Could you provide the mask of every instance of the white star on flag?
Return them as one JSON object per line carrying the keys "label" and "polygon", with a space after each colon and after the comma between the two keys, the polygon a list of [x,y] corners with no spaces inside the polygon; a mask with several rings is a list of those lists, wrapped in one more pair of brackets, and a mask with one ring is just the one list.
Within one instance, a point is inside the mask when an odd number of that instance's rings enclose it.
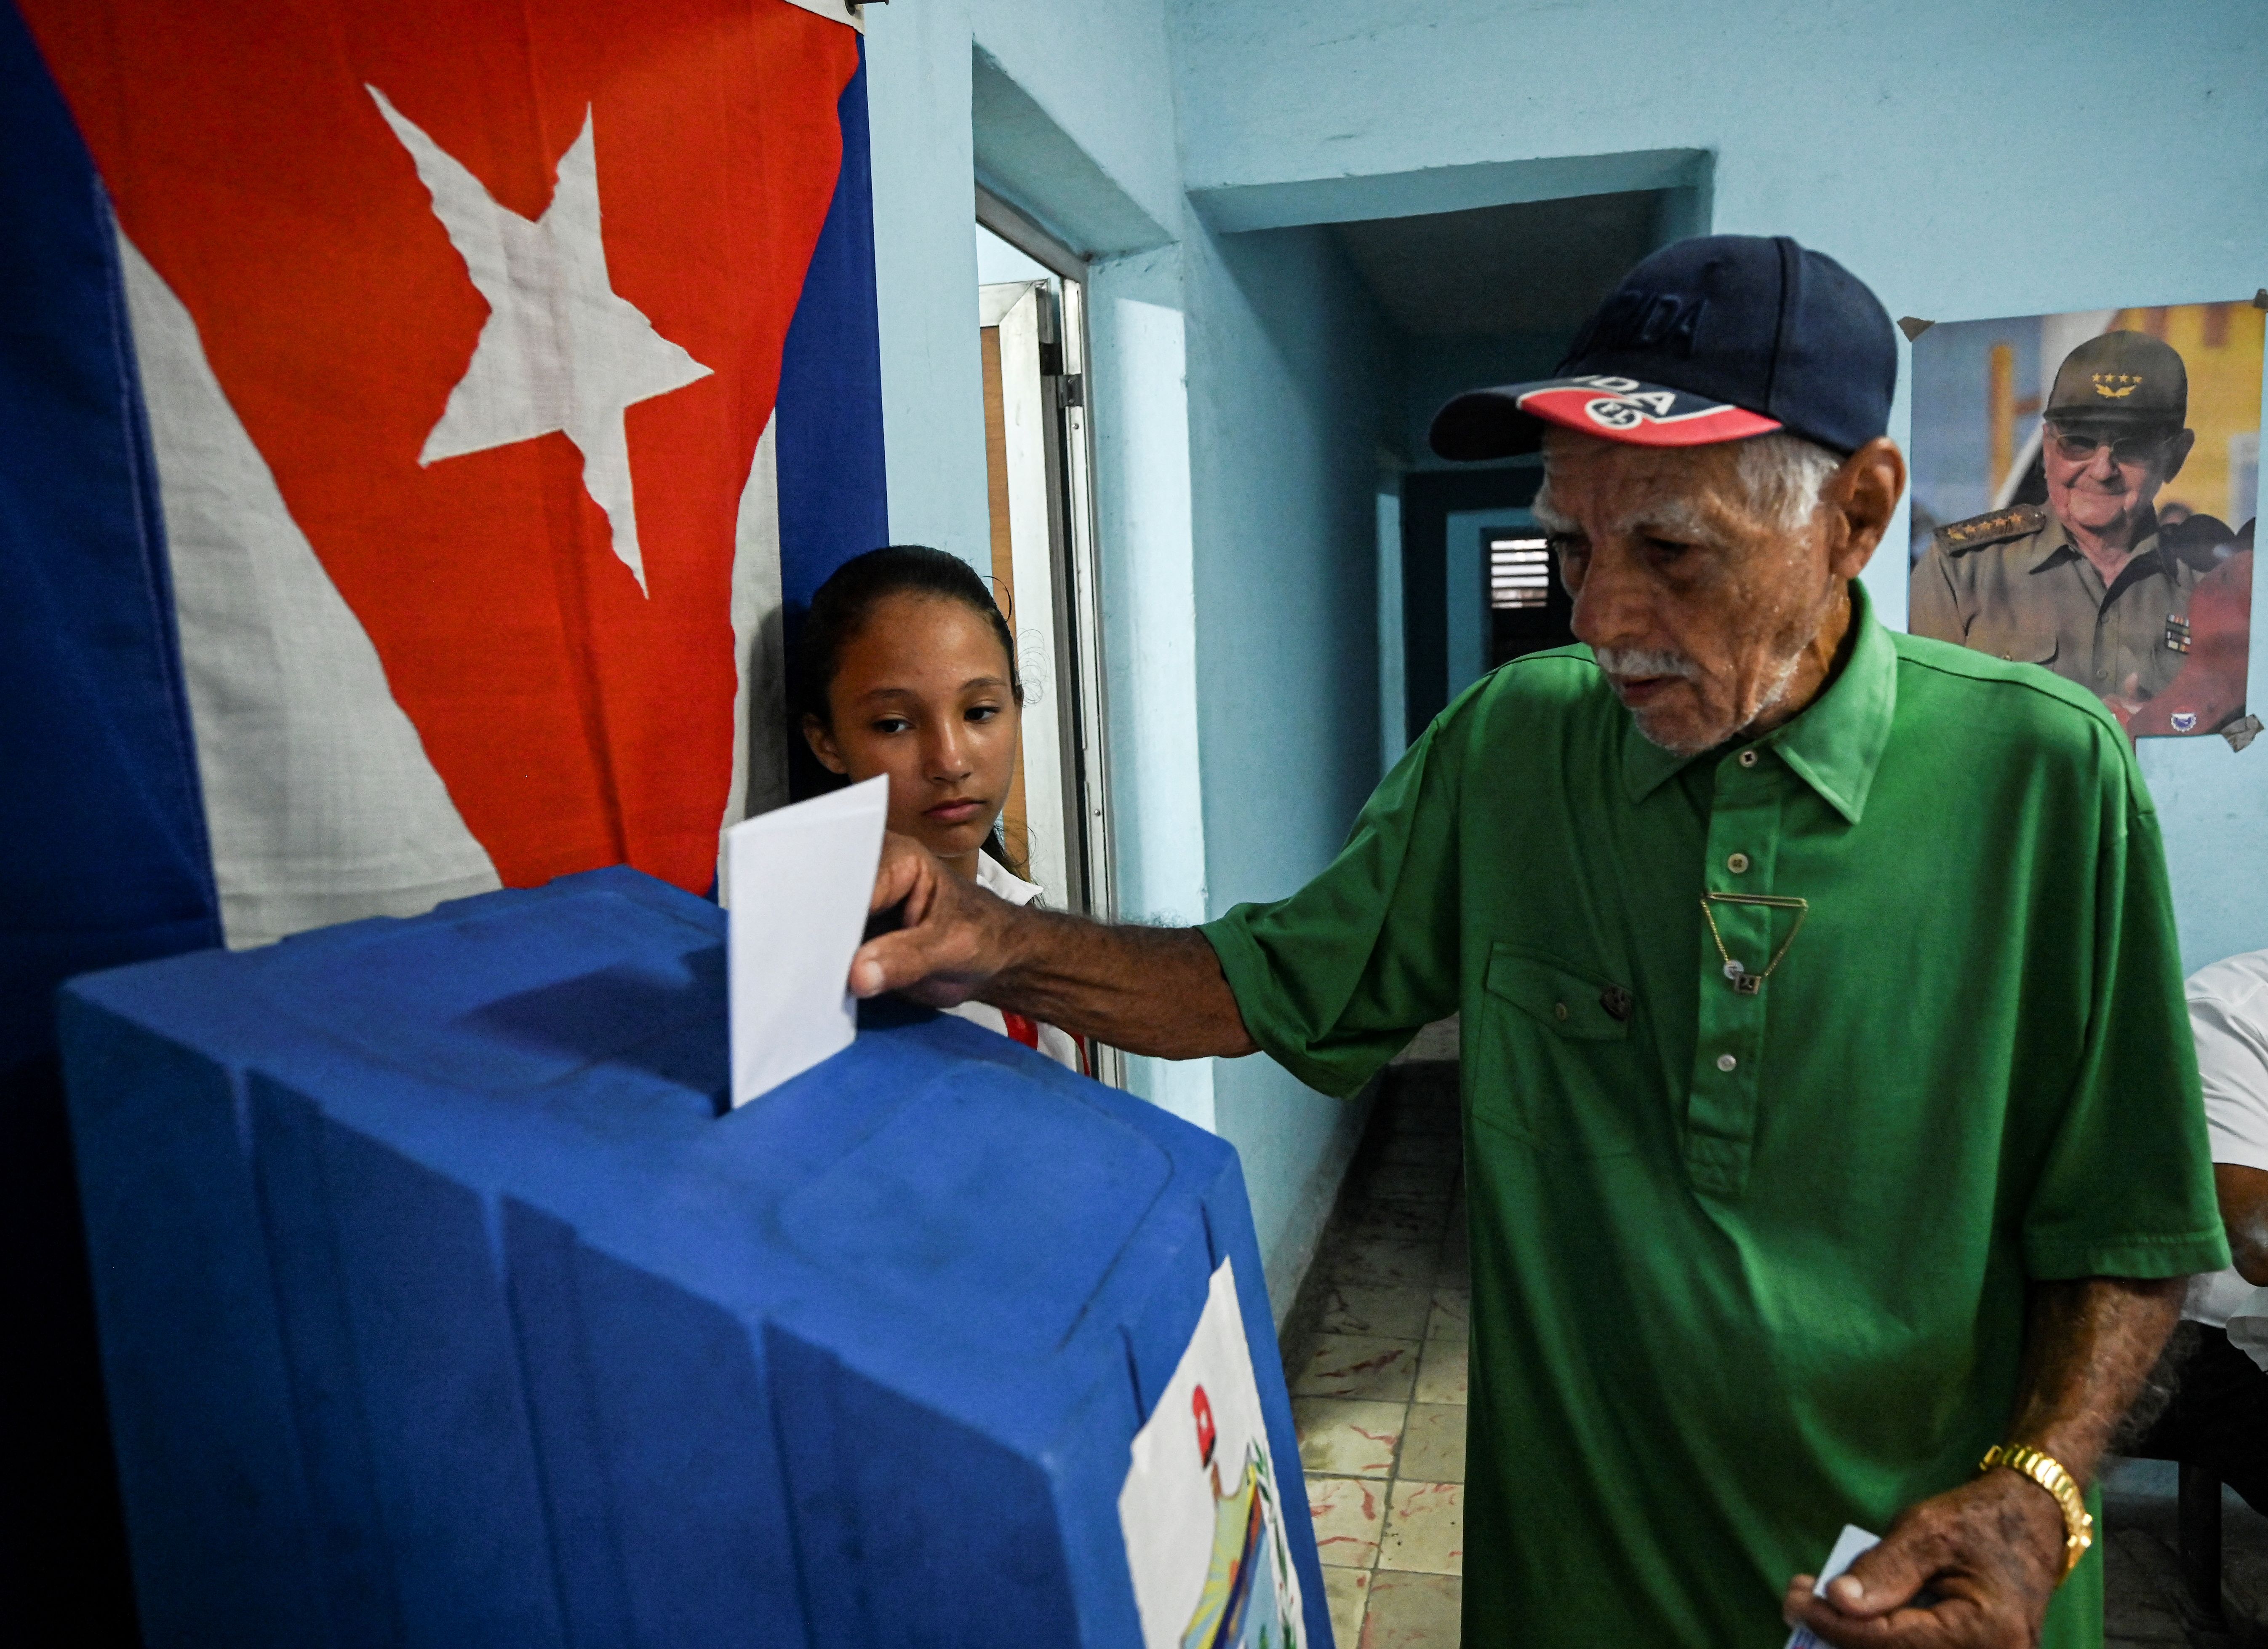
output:
{"label": "white star on flag", "polygon": [[497,203],[479,180],[397,110],[376,86],[365,86],[411,158],[438,218],[490,311],[469,363],[419,455],[420,465],[563,432],[581,454],[585,489],[609,519],[614,551],[647,590],[637,528],[624,416],[628,406],[690,384],[713,370],[657,332],[646,315],[612,289],[603,248],[591,113],[557,166],[554,196],[539,220],[532,222]]}

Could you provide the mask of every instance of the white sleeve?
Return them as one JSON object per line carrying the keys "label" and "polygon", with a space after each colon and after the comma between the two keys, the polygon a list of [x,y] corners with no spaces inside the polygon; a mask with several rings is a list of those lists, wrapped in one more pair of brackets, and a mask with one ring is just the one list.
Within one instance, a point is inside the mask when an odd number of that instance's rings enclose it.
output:
{"label": "white sleeve", "polygon": [[[2223,1000],[2192,997],[2189,1005],[2214,1162],[2268,1171],[2268,1024],[2256,1023],[2253,1016],[2235,1011]],[[2262,995],[2255,992],[2248,1006],[2261,1006]]]}
{"label": "white sleeve", "polygon": [[1079,1041],[1066,1032],[1052,1025],[1042,1023],[1038,1024],[1039,1052],[1075,1072],[1083,1072],[1083,1063]]}

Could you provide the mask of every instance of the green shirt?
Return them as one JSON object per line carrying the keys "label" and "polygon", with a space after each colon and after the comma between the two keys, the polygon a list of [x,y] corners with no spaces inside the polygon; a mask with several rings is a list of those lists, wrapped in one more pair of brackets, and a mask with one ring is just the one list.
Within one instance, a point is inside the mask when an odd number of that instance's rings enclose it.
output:
{"label": "green shirt", "polygon": [[[1756,743],[1697,764],[1647,743],[1583,647],[1530,656],[1498,669],[1447,710],[1381,786],[1333,866],[1279,904],[1241,906],[1206,928],[1255,1039],[1295,1075],[1327,1092],[1351,1093],[1426,1023],[1461,1009],[1473,1300],[1464,1592],[1468,1644],[1778,1645],[1785,1583],[1815,1568],[1846,1521],[1882,1532],[1901,1506],[1965,1482],[2011,1416],[2028,1280],[2194,1273],[2226,1265],[2156,819],[2124,738],[2094,699],[2040,670],[1883,630],[1859,591],[1847,664],[1813,706]],[[1703,891],[1808,899],[1808,919],[1759,992],[1736,991],[1702,915]],[[1793,910],[1725,904],[1715,910],[1725,948],[1756,974],[1790,936]],[[2091,1557],[2050,1611],[2047,1644],[2100,1642],[2100,1561]]]}

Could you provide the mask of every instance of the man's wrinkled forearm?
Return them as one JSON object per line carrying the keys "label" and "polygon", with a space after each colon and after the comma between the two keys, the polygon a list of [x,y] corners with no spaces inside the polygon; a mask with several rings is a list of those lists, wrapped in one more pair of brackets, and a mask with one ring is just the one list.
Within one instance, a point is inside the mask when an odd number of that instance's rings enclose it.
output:
{"label": "man's wrinkled forearm", "polygon": [[993,939],[1000,965],[979,993],[980,999],[1135,1054],[1174,1059],[1243,1055],[1256,1051],[1214,950],[1197,929],[1102,924],[1074,916],[1022,909],[1004,919]]}
{"label": "man's wrinkled forearm", "polygon": [[2177,1320],[2187,1278],[2145,1279],[2093,1277],[2033,1284],[2029,1294],[2022,1381],[2007,1440],[2036,1448],[2058,1460],[2082,1484],[2091,1481],[2112,1432],[2139,1393]]}

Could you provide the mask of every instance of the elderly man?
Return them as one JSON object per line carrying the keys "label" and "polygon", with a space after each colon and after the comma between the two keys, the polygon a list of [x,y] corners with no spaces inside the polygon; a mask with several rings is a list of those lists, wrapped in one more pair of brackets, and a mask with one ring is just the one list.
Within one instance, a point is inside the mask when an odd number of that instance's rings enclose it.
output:
{"label": "elderly man", "polygon": [[[1468,1643],[1550,1646],[1767,1644],[1785,1611],[1839,1645],[2010,1645],[2099,1640],[2099,1564],[2077,1564],[2090,1529],[2079,1490],[2173,1324],[2187,1274],[2224,1264],[2156,824],[2124,740],[2095,699],[2038,670],[1886,631],[1855,580],[1893,518],[1905,469],[1884,430],[1896,367],[1888,316],[1846,271],[1791,241],[1722,236],[1678,243],[1641,263],[1591,322],[1558,380],[1461,396],[1435,422],[1436,448],[1468,459],[1545,445],[1548,481],[1536,511],[1553,533],[1584,643],[1502,667],[1444,712],[1378,790],[1338,860],[1298,894],[1186,931],[1117,928],[1012,908],[966,890],[910,843],[890,844],[874,897],[905,920],[854,958],[853,989],[989,1000],[1135,1050],[1171,1057],[1266,1052],[1316,1088],[1351,1093],[1424,1024],[1461,1009],[1473,1288],[1464,1597]],[[1889,1534],[1846,1578],[1815,1594],[1808,1577],[1847,1520]]]}
{"label": "elderly man", "polygon": [[2179,474],[2196,438],[2187,427],[2187,371],[2177,351],[2146,334],[2117,330],[2082,343],[2061,363],[2043,416],[2041,456],[2046,507],[2022,504],[1940,528],[1910,576],[1911,627],[1915,633],[1957,642],[2004,659],[2038,663],[2105,699],[2125,716],[2165,689],[2180,672],[2191,649],[2191,594],[2230,550],[2231,530],[2214,517],[2193,515],[2161,527],[2154,507],[2162,487]]}

